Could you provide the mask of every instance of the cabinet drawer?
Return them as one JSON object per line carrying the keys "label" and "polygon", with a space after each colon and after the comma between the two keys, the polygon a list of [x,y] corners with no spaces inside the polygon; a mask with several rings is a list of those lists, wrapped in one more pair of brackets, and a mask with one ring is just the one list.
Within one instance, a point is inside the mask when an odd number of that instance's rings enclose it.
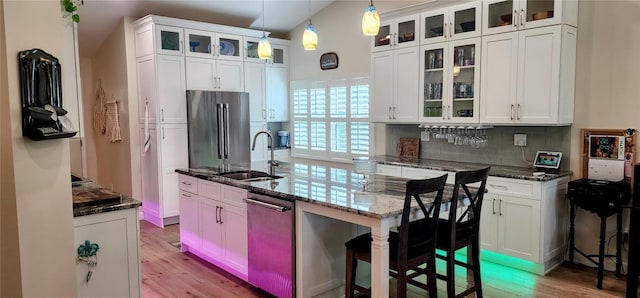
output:
{"label": "cabinet drawer", "polygon": [[229,186],[222,186],[222,200],[224,203],[244,209],[246,209],[246,204],[243,200],[247,198],[247,190]]}
{"label": "cabinet drawer", "polygon": [[503,178],[499,177],[492,177],[488,177],[486,188],[489,192],[497,194],[504,194],[513,195],[521,197],[525,197],[533,199],[540,200],[541,196],[541,186],[539,182],[524,180]]}
{"label": "cabinet drawer", "polygon": [[402,175],[401,167],[399,166],[388,165],[382,164],[377,164],[377,168],[376,172],[378,175],[382,175],[391,176],[401,177]]}
{"label": "cabinet drawer", "polygon": [[198,194],[202,197],[218,200],[220,200],[221,195],[222,185],[218,183],[203,180],[199,180],[198,183],[198,190],[199,188]]}
{"label": "cabinet drawer", "polygon": [[447,183],[453,184],[455,181],[455,173],[451,173],[449,172],[436,170],[417,168],[406,167],[402,167],[402,177],[410,179],[424,179],[435,178],[443,175],[444,174],[448,174]]}
{"label": "cabinet drawer", "polygon": [[179,188],[180,190],[196,194],[198,193],[198,180],[197,178],[185,175],[179,175]]}

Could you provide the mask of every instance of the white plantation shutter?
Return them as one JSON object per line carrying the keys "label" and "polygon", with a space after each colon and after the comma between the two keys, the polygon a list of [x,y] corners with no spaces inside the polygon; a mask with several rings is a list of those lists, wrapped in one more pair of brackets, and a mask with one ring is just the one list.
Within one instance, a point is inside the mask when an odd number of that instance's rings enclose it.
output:
{"label": "white plantation shutter", "polygon": [[292,155],[310,158],[349,161],[354,157],[370,155],[371,149],[371,126],[368,122],[369,114],[369,91],[368,78],[352,78],[327,81],[297,81],[291,83],[293,106],[293,114]]}

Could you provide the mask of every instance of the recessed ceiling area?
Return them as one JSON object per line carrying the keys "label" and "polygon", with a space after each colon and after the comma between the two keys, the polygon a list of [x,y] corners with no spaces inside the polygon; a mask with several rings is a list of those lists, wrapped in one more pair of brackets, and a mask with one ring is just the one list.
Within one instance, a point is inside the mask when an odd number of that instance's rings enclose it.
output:
{"label": "recessed ceiling area", "polygon": [[[151,14],[232,26],[262,30],[262,1],[258,0],[153,0],[84,0],[83,4],[78,6],[78,12],[81,18],[78,27],[79,54],[83,57],[91,57],[117,25],[125,17],[139,18]],[[264,0],[265,17],[264,21],[265,31],[272,31],[272,36],[281,37],[308,18],[309,12],[313,15],[333,2],[335,0],[310,0],[311,4],[306,0]]]}

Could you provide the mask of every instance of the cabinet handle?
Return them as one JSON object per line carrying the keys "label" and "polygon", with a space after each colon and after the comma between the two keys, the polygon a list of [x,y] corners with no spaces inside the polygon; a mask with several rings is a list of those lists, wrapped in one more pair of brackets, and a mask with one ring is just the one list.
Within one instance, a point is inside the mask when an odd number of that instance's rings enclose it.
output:
{"label": "cabinet handle", "polygon": [[446,40],[448,30],[447,27],[447,23],[445,22],[443,26],[444,27],[443,30],[443,36]]}
{"label": "cabinet handle", "polygon": [[393,37],[394,35],[393,42],[394,46],[398,45],[397,44],[397,33],[394,33]]}
{"label": "cabinet handle", "polygon": [[512,22],[515,28],[517,28],[518,24],[516,17],[517,19],[517,10],[514,9],[514,11],[512,17]]}
{"label": "cabinet handle", "polygon": [[501,185],[489,184],[490,189],[491,188],[494,188],[503,190],[507,190],[510,189],[506,186]]}
{"label": "cabinet handle", "polygon": [[182,182],[182,184],[186,185],[191,186],[191,183],[186,182]]}
{"label": "cabinet handle", "polygon": [[499,216],[502,216],[502,201],[500,198],[499,203]]}
{"label": "cabinet handle", "polygon": [[192,196],[185,193],[182,193],[183,196],[187,197],[191,197]]}
{"label": "cabinet handle", "polygon": [[390,106],[389,105],[388,112],[388,119],[392,119],[391,112],[392,107]]}
{"label": "cabinet handle", "polygon": [[164,111],[165,110],[161,109],[161,122],[164,122]]}
{"label": "cabinet handle", "polygon": [[183,40],[180,40],[179,43],[179,52],[182,53],[183,53],[183,47],[184,49],[183,44]]}
{"label": "cabinet handle", "polygon": [[218,206],[216,206],[216,223],[220,223],[218,215],[218,212],[220,207]]}
{"label": "cabinet handle", "polygon": [[450,24],[449,28],[450,32],[449,37],[452,38],[454,33],[453,27],[453,23],[452,22],[448,23]]}
{"label": "cabinet handle", "polygon": [[525,16],[525,12],[524,9],[521,9],[520,19],[521,23],[521,27],[524,28],[524,24],[525,20],[523,19],[527,16]]}
{"label": "cabinet handle", "polygon": [[164,141],[165,137],[165,129],[163,126],[162,131],[162,138]]}
{"label": "cabinet handle", "polygon": [[442,110],[442,119],[445,120],[446,120],[446,105],[443,105]]}
{"label": "cabinet handle", "polygon": [[223,224],[222,215],[222,213],[223,207],[219,207],[219,214],[220,218],[219,223],[222,224]]}
{"label": "cabinet handle", "polygon": [[517,104],[517,108],[516,113],[517,120],[520,120],[521,118],[521,105],[519,104]]}
{"label": "cabinet handle", "polygon": [[262,113],[263,119],[265,119],[266,121],[267,117],[266,109],[262,109]]}
{"label": "cabinet handle", "polygon": [[396,117],[396,108],[394,105],[393,110],[393,118],[395,121]]}
{"label": "cabinet handle", "polygon": [[452,109],[451,105],[448,105],[447,116],[448,119],[450,120],[452,116]]}
{"label": "cabinet handle", "polygon": [[513,113],[514,109],[514,105],[512,104],[511,103],[510,114],[510,120],[514,120]]}
{"label": "cabinet handle", "polygon": [[496,214],[495,209],[495,199],[493,199],[492,202],[492,214],[494,215]]}

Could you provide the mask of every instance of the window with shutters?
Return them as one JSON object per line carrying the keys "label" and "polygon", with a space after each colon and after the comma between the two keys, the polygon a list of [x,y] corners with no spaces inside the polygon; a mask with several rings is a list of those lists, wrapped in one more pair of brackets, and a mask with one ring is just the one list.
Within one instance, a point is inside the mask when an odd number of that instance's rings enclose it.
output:
{"label": "window with shutters", "polygon": [[325,81],[295,81],[291,83],[293,111],[292,118],[292,156],[319,159],[343,161],[349,161],[354,157],[371,155],[371,126],[369,122],[369,87],[368,78],[358,77],[354,78]]}

